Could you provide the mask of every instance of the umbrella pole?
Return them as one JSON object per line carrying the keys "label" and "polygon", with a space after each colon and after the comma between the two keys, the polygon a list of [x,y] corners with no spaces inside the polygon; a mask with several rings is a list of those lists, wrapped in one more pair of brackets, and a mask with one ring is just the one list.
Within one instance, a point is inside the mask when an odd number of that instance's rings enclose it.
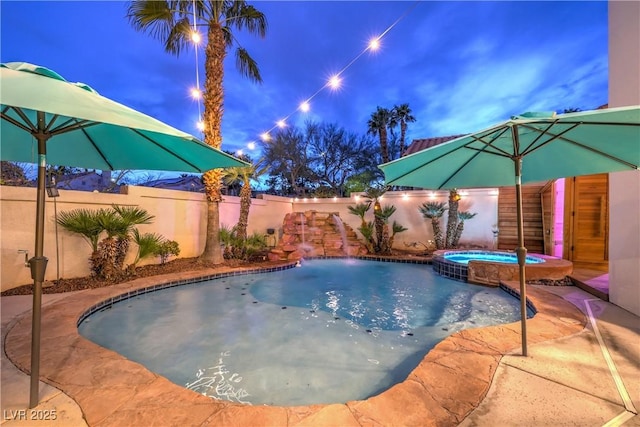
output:
{"label": "umbrella pole", "polygon": [[527,310],[526,282],[525,279],[525,266],[527,250],[524,244],[523,206],[522,202],[521,179],[521,175],[522,159],[519,157],[514,159],[515,167],[516,183],[515,187],[516,193],[517,221],[518,246],[516,250],[519,268],[520,301],[521,307],[521,329],[522,355],[527,357],[527,334],[526,330]]}
{"label": "umbrella pole", "polygon": [[39,404],[39,373],[40,351],[42,286],[44,280],[47,262],[47,258],[43,256],[44,224],[45,182],[46,156],[46,147],[45,120],[43,112],[37,112],[38,131],[36,135],[38,146],[38,166],[36,212],[35,256],[29,260],[31,271],[31,276],[34,281],[33,294],[32,323],[31,360],[30,385],[30,395],[29,408],[33,408]]}

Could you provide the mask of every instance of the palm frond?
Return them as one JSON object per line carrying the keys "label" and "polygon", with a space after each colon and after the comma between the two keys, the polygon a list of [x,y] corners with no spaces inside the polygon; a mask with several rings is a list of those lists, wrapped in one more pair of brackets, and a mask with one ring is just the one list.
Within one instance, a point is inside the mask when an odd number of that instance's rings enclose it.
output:
{"label": "palm frond", "polygon": [[255,82],[260,83],[263,81],[256,61],[252,58],[244,48],[238,47],[236,50],[236,66],[242,76],[246,77]]}

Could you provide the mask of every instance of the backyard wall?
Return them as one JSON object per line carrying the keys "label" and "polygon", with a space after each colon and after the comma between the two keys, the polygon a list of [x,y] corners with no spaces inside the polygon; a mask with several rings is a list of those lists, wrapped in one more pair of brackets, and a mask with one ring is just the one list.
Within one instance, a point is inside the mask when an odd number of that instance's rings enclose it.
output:
{"label": "backyard wall", "polygon": [[[54,208],[59,212],[82,208],[92,209],[107,208],[113,204],[139,206],[156,217],[152,224],[138,226],[140,232],[153,232],[180,243],[180,257],[196,257],[204,250],[206,226],[206,203],[204,194],[190,192],[131,186],[123,188],[123,194],[96,193],[66,190],[59,190],[60,196],[55,199],[46,198],[45,217],[44,254],[49,260],[45,279],[81,277],[90,274],[88,259],[92,250],[84,239],[58,227],[56,251],[56,231]],[[18,250],[27,250],[32,258],[34,251],[35,211],[36,188],[0,186],[0,224],[1,240],[0,249],[1,291],[32,282],[29,269],[24,266],[24,255]],[[348,208],[363,200],[361,195],[348,198],[324,199],[297,199],[266,195],[252,200],[247,232],[265,234],[270,227],[276,231],[267,241],[271,246],[276,246],[285,214],[300,211],[338,212],[342,220],[356,229],[360,226],[360,218],[350,214]],[[414,247],[420,251],[433,238],[430,223],[417,211],[420,204],[432,200],[448,202],[448,192],[408,191],[386,193],[382,199],[382,205],[391,204],[398,209],[391,218],[410,230],[396,236],[394,247],[401,249]],[[476,217],[467,222],[460,242],[492,247],[491,226],[497,222],[497,189],[475,189],[461,191],[460,209],[479,213]],[[238,197],[225,196],[220,208],[220,224],[230,227],[237,223],[240,201]],[[141,262],[140,264],[159,262],[155,259]],[[131,262],[134,255],[132,249],[127,262]],[[367,219],[373,220],[371,211]]]}
{"label": "backyard wall", "polygon": [[[611,302],[635,314],[640,316],[640,171],[610,173],[609,182],[609,206],[610,210],[609,229],[609,297]],[[640,104],[640,2],[609,1],[609,108]]]}

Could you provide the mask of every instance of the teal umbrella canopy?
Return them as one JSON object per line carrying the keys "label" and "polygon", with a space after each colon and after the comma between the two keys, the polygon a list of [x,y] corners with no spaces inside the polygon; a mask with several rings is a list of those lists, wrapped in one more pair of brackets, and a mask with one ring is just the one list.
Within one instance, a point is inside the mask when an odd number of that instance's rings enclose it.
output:
{"label": "teal umbrella canopy", "polygon": [[41,295],[48,259],[43,256],[45,169],[48,164],[107,170],[151,170],[201,172],[216,168],[248,166],[248,164],[200,142],[196,138],[137,111],[101,96],[86,84],[68,82],[52,70],[27,63],[13,62],[0,65],[0,160],[37,163],[38,167],[34,256],[29,261],[34,287],[33,292],[30,409],[38,405],[40,347]]}
{"label": "teal umbrella canopy", "polygon": [[0,128],[0,155],[2,160],[38,163],[38,112],[44,113],[42,135],[46,140],[46,164],[91,168],[103,170],[154,170],[192,172],[198,173],[217,168],[243,166],[247,164],[227,154],[206,145],[192,136],[151,117],[104,97],[86,85],[68,82],[52,70],[27,63],[14,62],[0,65],[0,111],[2,120]]}
{"label": "teal umbrella canopy", "polygon": [[527,113],[491,127],[430,148],[379,166],[384,173],[387,185],[397,185],[436,189],[441,189],[508,186],[516,183],[514,161],[520,159],[522,163],[521,184],[573,176],[637,169],[640,163],[640,106],[632,106],[557,115],[550,113]]}
{"label": "teal umbrella canopy", "polygon": [[384,173],[386,184],[434,189],[515,186],[516,190],[518,245],[516,252],[518,256],[521,309],[522,341],[522,355],[527,356],[526,321],[527,315],[525,269],[526,252],[523,230],[521,184],[574,176],[630,170],[637,170],[640,166],[640,105],[556,115],[552,113],[526,113],[484,130],[467,135],[379,166]]}

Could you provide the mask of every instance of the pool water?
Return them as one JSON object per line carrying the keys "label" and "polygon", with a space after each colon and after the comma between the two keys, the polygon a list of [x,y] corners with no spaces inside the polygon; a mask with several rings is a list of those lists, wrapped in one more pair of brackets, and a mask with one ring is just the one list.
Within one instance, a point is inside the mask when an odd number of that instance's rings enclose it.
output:
{"label": "pool water", "polygon": [[[465,251],[458,252],[448,252],[444,254],[444,258],[450,261],[466,265],[473,260],[517,264],[518,260],[516,254],[504,252]],[[532,264],[543,263],[544,259],[532,256],[526,256],[525,261],[526,264]]]}
{"label": "pool water", "polygon": [[430,349],[450,334],[463,329],[519,321],[519,301],[501,289],[475,286],[438,276],[427,265],[390,263],[349,259],[305,261],[301,267],[283,271],[225,278],[165,289],[137,296],[114,304],[90,316],[79,325],[81,335],[128,358],[181,385],[213,398],[245,403],[289,406],[326,403],[342,403],[375,395],[404,380]]}

